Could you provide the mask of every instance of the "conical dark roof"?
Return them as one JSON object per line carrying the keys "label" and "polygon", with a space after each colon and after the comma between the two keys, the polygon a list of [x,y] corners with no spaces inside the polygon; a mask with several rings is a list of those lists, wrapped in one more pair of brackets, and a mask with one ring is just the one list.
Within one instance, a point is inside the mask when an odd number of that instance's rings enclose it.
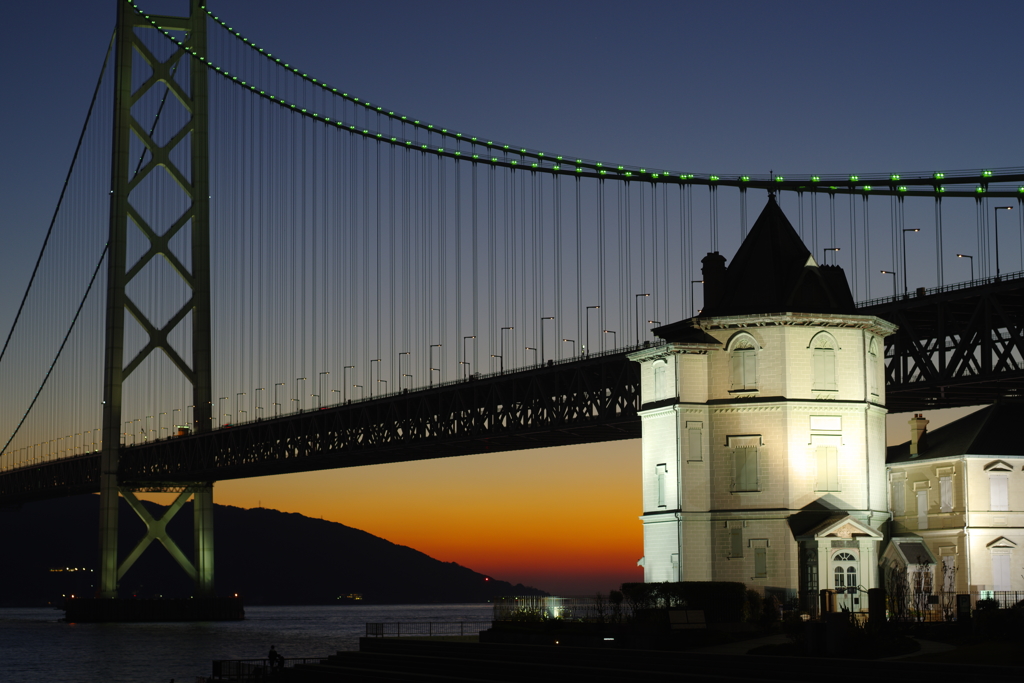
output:
{"label": "conical dark roof", "polygon": [[854,313],[856,308],[844,273],[839,266],[819,266],[775,200],[774,195],[770,193],[768,202],[728,267],[718,290],[717,300],[708,302],[701,316],[715,316],[789,312],[814,313]]}

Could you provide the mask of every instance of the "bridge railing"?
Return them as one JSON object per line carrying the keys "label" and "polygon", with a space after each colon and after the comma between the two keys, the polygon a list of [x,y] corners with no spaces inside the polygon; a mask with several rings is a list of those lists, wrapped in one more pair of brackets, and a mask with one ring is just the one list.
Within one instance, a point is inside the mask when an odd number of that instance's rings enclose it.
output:
{"label": "bridge railing", "polygon": [[930,288],[918,288],[912,292],[870,299],[856,303],[857,308],[867,308],[879,305],[952,291],[972,288],[992,284],[999,282],[1024,278],[1024,270],[995,276],[990,276],[977,278],[967,281]]}

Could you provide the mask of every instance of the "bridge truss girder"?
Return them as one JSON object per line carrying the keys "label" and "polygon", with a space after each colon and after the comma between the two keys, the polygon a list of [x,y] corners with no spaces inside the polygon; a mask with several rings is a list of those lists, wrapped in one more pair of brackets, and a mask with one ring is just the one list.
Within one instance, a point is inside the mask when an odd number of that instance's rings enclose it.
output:
{"label": "bridge truss girder", "polygon": [[[121,448],[119,478],[128,488],[176,487],[175,481],[212,481],[306,471],[641,438],[639,365],[617,353],[521,372],[473,380],[285,416],[230,428]],[[0,473],[0,504],[11,504],[97,491],[100,487],[100,457],[95,453]],[[204,542],[212,549],[212,531]]]}
{"label": "bridge truss girder", "polygon": [[886,339],[886,402],[890,413],[974,405],[1024,396],[1024,280],[1016,279],[915,297],[905,298],[863,309],[858,312],[877,315],[899,326],[898,332]]}
{"label": "bridge truss girder", "polygon": [[184,437],[127,448],[122,453],[121,478],[132,483],[159,482],[183,477],[220,480],[296,472],[636,438],[640,437],[639,408],[639,368],[620,353],[535,370],[455,383],[371,401],[361,401],[215,431],[210,434]]}

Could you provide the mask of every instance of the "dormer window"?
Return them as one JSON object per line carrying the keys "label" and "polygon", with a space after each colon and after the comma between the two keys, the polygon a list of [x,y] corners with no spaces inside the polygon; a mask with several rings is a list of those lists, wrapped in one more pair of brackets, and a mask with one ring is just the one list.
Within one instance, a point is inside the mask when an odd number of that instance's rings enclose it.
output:
{"label": "dormer window", "polygon": [[748,335],[742,335],[736,339],[732,345],[732,350],[730,355],[731,369],[731,380],[730,391],[757,391],[757,356],[758,350],[755,340]]}

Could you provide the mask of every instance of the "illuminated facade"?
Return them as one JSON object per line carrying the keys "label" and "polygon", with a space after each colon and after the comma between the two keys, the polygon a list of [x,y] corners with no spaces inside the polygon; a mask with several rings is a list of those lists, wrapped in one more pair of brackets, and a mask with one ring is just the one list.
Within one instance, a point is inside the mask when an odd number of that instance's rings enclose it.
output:
{"label": "illuminated facade", "polygon": [[[644,581],[715,580],[738,581],[788,602],[800,596],[809,607],[822,588],[877,587],[882,524],[888,520],[886,476],[883,340],[895,328],[877,317],[858,315],[841,268],[818,265],[772,197],[728,268],[717,252],[704,258],[705,307],[699,316],[653,330],[667,343],[629,356],[642,365]],[[841,595],[853,610],[867,608],[864,592]]]}
{"label": "illuminated facade", "polygon": [[886,566],[903,565],[913,575],[926,576],[936,590],[977,593],[1015,603],[1017,598],[999,595],[1000,591],[1024,591],[1024,577],[1021,572],[1024,552],[1024,450],[1015,428],[1024,421],[1024,402],[1003,401],[979,410],[930,432],[926,430],[929,421],[919,414],[910,419],[910,441],[888,448],[888,478],[890,507],[893,515],[892,540],[903,548],[917,544],[916,552],[885,551]]}

